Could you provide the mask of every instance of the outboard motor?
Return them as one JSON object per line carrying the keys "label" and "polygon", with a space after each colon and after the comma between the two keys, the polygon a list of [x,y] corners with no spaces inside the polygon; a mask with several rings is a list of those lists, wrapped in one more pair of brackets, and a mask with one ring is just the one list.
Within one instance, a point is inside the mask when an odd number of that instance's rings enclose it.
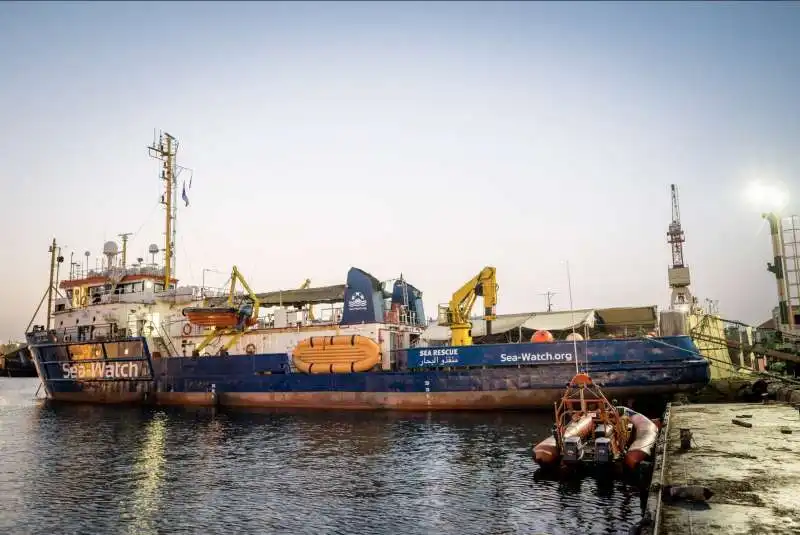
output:
{"label": "outboard motor", "polygon": [[594,444],[595,458],[595,462],[602,464],[610,463],[612,460],[611,441],[611,437],[613,434],[613,428],[605,424],[598,424],[595,429],[595,440]]}
{"label": "outboard motor", "polygon": [[583,448],[583,444],[581,438],[576,436],[572,436],[564,439],[564,453],[563,460],[566,462],[580,462],[583,458],[584,451]]}
{"label": "outboard motor", "polygon": [[611,462],[611,448],[610,439],[606,437],[600,437],[595,439],[595,458],[596,462],[605,464]]}

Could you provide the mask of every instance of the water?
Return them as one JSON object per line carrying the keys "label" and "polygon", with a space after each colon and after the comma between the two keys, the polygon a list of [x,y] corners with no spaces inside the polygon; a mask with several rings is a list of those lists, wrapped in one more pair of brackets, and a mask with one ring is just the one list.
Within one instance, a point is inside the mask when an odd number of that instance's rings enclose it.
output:
{"label": "water", "polygon": [[601,483],[591,478],[569,483],[538,479],[530,445],[549,434],[550,414],[498,413],[465,413],[217,412],[210,410],[131,408],[71,405],[51,406],[32,400],[39,379],[0,379],[0,533],[21,534],[81,533],[148,534],[152,533],[465,534],[536,533],[603,534],[624,533],[641,518],[639,491],[621,482]]}

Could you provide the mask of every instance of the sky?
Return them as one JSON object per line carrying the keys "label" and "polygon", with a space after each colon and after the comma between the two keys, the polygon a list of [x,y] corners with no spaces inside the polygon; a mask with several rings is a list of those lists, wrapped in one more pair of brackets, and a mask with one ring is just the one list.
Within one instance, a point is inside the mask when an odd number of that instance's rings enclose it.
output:
{"label": "sky", "polygon": [[0,172],[1,192],[0,339],[20,339],[48,283],[50,242],[55,236],[67,261],[90,250],[92,266],[106,241],[130,231],[129,257],[145,256],[149,243],[164,244],[159,163],[146,153],[157,128],[179,139],[178,163],[194,171],[189,206],[178,209],[177,270],[182,285],[206,283],[221,286],[234,263],[258,291],[294,288],[310,277],[313,285],[341,284],[354,265],[385,281],[402,275],[422,291],[428,316],[486,264],[498,268],[498,313],[544,310],[550,290],[555,311],[569,309],[568,262],[574,308],[669,304],[667,227],[671,219],[670,184],[677,183],[694,295],[716,301],[723,317],[757,324],[769,318],[777,300],[774,278],[765,268],[773,253],[762,210],[746,193],[753,180],[778,186],[786,193],[785,213],[800,213],[800,6],[787,3],[370,2],[196,3],[0,2]]}

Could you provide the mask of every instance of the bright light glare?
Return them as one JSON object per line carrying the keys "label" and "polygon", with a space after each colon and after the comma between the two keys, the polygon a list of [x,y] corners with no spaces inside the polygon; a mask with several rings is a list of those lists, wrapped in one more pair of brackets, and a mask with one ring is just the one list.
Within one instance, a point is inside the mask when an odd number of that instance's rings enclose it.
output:
{"label": "bright light glare", "polygon": [[777,186],[760,182],[754,182],[748,187],[747,194],[748,199],[760,209],[775,211],[782,209],[786,204],[788,200],[788,196],[785,191]]}

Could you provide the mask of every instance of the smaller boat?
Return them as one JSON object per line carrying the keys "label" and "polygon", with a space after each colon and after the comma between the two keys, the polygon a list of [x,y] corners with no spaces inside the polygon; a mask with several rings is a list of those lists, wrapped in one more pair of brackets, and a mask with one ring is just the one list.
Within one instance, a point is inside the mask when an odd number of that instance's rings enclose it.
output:
{"label": "smaller boat", "polygon": [[[203,327],[230,328],[235,328],[241,319],[241,314],[239,309],[235,307],[187,307],[182,312],[187,318],[190,324]],[[246,319],[246,325],[251,326],[257,322],[248,316]]]}
{"label": "smaller boat", "polygon": [[37,377],[37,371],[31,353],[26,344],[17,344],[11,343],[4,345],[0,345],[0,376],[15,377]]}
{"label": "smaller boat", "polygon": [[657,424],[645,416],[627,407],[616,407],[609,402],[598,386],[594,384],[588,374],[578,373],[573,377],[560,401],[556,404],[553,434],[534,446],[533,453],[535,462],[543,467],[608,466],[636,470],[643,461],[649,460],[652,455],[659,429]]}

